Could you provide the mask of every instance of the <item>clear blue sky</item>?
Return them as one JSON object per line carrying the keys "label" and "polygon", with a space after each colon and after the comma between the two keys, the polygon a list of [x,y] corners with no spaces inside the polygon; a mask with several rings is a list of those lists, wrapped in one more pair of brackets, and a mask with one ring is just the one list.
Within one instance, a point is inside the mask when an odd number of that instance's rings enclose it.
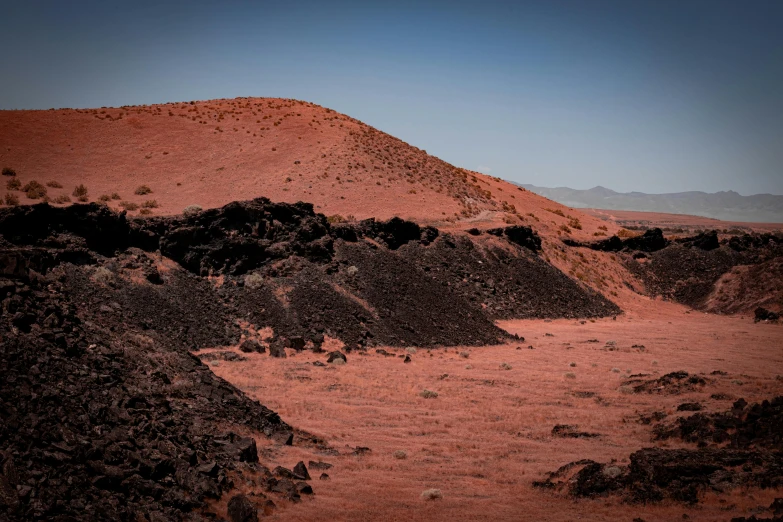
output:
{"label": "clear blue sky", "polygon": [[783,193],[783,0],[723,0],[600,0],[391,2],[223,1],[28,1],[1,2],[0,103],[1,109],[112,106],[243,96],[275,96],[312,101],[351,115],[459,166],[484,171],[511,180],[545,186],[591,187],[600,184],[619,191],[671,192],[689,190]]}

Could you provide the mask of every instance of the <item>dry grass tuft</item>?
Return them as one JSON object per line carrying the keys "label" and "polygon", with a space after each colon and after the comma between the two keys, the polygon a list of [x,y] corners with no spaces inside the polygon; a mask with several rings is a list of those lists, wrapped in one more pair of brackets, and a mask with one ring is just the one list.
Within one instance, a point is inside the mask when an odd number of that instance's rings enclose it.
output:
{"label": "dry grass tuft", "polygon": [[421,498],[425,500],[432,500],[444,498],[442,492],[440,489],[433,488],[425,490],[421,494]]}
{"label": "dry grass tuft", "polygon": [[36,181],[32,180],[25,185],[22,189],[26,194],[29,199],[40,199],[47,195],[47,189],[43,185]]}
{"label": "dry grass tuft", "polygon": [[127,201],[121,201],[119,204],[120,207],[128,211],[133,211],[137,210],[139,207],[138,203]]}

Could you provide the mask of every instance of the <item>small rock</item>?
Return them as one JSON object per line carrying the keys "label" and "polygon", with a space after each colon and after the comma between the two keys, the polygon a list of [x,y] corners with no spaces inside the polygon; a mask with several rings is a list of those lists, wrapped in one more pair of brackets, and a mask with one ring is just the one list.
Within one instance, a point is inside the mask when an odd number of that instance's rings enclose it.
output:
{"label": "small rock", "polygon": [[300,336],[294,336],[289,339],[289,343],[290,347],[297,351],[303,351],[306,343],[304,338]]}
{"label": "small rock", "polygon": [[407,458],[407,453],[402,450],[398,450],[393,453],[394,458],[401,460],[403,460]]}
{"label": "small rock", "polygon": [[336,363],[339,364],[343,364],[347,363],[347,360],[346,355],[339,351],[333,351],[328,354],[327,362],[329,363],[333,363],[333,364],[338,360],[342,360],[342,363]]}
{"label": "small rock", "polygon": [[430,500],[441,499],[443,496],[441,490],[433,488],[425,490],[421,493],[421,498],[424,500]]}
{"label": "small rock", "polygon": [[319,478],[319,480],[329,480],[330,478],[328,474],[324,473],[322,473]]}
{"label": "small rock", "polygon": [[434,391],[426,390],[427,389],[423,390],[418,394],[423,398],[428,399],[432,398],[436,398],[438,397],[438,393]]}
{"label": "small rock", "polygon": [[403,360],[404,363],[410,363],[412,359],[411,358],[409,355],[405,355],[405,356]]}
{"label": "small rock", "polygon": [[229,520],[232,522],[258,522],[258,511],[255,507],[245,495],[240,494],[234,496],[229,500],[227,508]]}
{"label": "small rock", "polygon": [[296,489],[299,494],[313,494],[313,490],[311,486],[308,484],[304,482],[299,482],[297,483],[296,484]]}
{"label": "small rock", "polygon": [[217,476],[219,471],[219,466],[213,461],[198,466],[197,471],[200,473],[210,476]]}
{"label": "small rock", "polygon": [[240,348],[241,352],[248,353],[265,353],[266,350],[257,340],[248,339],[241,343]]}
{"label": "small rock", "polygon": [[298,462],[293,469],[293,477],[302,480],[310,480],[311,478],[305,465],[303,461]]}
{"label": "small rock", "polygon": [[294,472],[288,469],[281,466],[278,466],[274,468],[273,473],[274,474],[282,478],[294,478]]}

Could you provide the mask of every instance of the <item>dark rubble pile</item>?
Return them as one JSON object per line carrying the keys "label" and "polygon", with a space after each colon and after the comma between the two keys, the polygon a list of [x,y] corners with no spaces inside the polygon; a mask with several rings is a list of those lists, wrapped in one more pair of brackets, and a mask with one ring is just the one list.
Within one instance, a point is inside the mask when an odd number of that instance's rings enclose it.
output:
{"label": "dark rubble pile", "polygon": [[675,438],[704,447],[714,444],[728,443],[728,447],[745,450],[752,446],[762,445],[771,448],[783,449],[783,396],[748,407],[746,400],[740,399],[733,404],[732,411],[710,414],[702,413],[680,418],[672,425],[661,424],[655,427],[654,432],[655,438],[659,440]]}
{"label": "dark rubble pile", "polygon": [[467,301],[482,307],[487,315],[494,320],[518,318],[604,317],[621,313],[620,308],[599,293],[582,286],[539,257],[529,248],[508,249],[478,244],[467,237],[444,234],[427,249],[412,243],[399,250],[402,255],[430,277]]}
{"label": "dark rubble pile", "polygon": [[714,290],[716,282],[725,274],[737,265],[755,265],[776,258],[783,257],[783,238],[772,234],[747,234],[724,239],[716,246],[717,235],[713,233],[705,233],[701,235],[681,239],[660,250],[650,254],[643,263],[633,259],[627,260],[626,265],[631,272],[642,280],[648,293],[653,296],[662,296],[698,309],[704,306],[707,298]]}
{"label": "dark rubble pile", "polygon": [[645,448],[631,454],[628,467],[614,463],[604,464],[589,460],[582,460],[568,464],[549,474],[545,480],[533,483],[537,487],[565,492],[576,497],[598,497],[610,494],[620,494],[629,502],[656,502],[667,499],[695,504],[706,491],[726,492],[739,487],[783,488],[783,396],[750,407],[742,400],[736,402],[730,413],[711,415],[698,414],[678,420],[674,427],[656,428],[657,437],[676,437],[686,442],[699,444],[699,449],[677,449]]}
{"label": "dark rubble pile", "polygon": [[655,252],[664,248],[669,245],[669,241],[664,237],[663,232],[660,228],[655,228],[646,231],[641,235],[623,239],[615,235],[603,240],[591,242],[579,242],[569,238],[562,240],[566,245],[576,247],[584,247],[599,251],[610,252],[631,252],[635,251],[648,253]]}
{"label": "dark rubble pile", "polygon": [[691,392],[703,388],[707,383],[706,379],[697,375],[690,375],[684,371],[679,371],[666,374],[657,379],[647,380],[640,377],[636,377],[626,380],[623,385],[631,388],[635,393],[679,394],[685,392]]}
{"label": "dark rubble pile", "polygon": [[272,412],[218,378],[195,357],[157,342],[137,330],[114,331],[81,319],[78,303],[70,299],[61,281],[65,276],[56,269],[45,277],[32,273],[30,278],[1,279],[2,313],[0,317],[0,367],[4,368],[0,385],[0,519],[21,520],[49,519],[88,520],[195,520],[205,513],[209,502],[224,495],[242,475],[262,472],[254,439],[236,436],[231,430],[233,425],[278,437],[290,437],[291,429]]}
{"label": "dark rubble pile", "polygon": [[240,275],[276,260],[299,256],[315,261],[323,261],[331,258],[333,251],[333,243],[325,216],[314,213],[312,205],[306,203],[284,204],[273,203],[263,197],[251,201],[230,203],[218,209],[210,209],[190,216],[138,219],[133,221],[134,236],[142,238],[149,244],[139,242],[137,246],[154,250],[159,248],[163,255],[176,261],[188,270],[198,275],[221,274]]}
{"label": "dark rubble pile", "polygon": [[[68,271],[67,286],[97,309],[96,318],[122,327],[121,321],[165,336],[190,349],[236,343],[240,333],[234,321],[241,317],[260,327],[269,326],[284,337],[331,335],[356,348],[378,344],[429,346],[464,344],[481,345],[507,341],[507,335],[493,324],[494,319],[518,317],[595,317],[619,313],[619,309],[600,294],[587,290],[535,255],[541,241],[530,227],[507,227],[499,232],[510,248],[486,247],[396,218],[386,221],[367,220],[354,224],[331,225],[308,204],[276,204],[260,198],[186,216],[128,219],[97,204],[55,208],[45,204],[0,210],[0,232],[13,248],[39,251],[45,259],[38,263],[42,272],[63,263],[84,267]],[[153,251],[172,259],[185,269],[159,273],[149,255]],[[110,271],[109,281],[97,286],[86,283],[95,265]],[[217,288],[204,275],[222,276],[226,283]],[[102,243],[98,231],[112,234]],[[26,219],[34,224],[20,234]],[[250,276],[256,278],[252,284],[245,284]]]}

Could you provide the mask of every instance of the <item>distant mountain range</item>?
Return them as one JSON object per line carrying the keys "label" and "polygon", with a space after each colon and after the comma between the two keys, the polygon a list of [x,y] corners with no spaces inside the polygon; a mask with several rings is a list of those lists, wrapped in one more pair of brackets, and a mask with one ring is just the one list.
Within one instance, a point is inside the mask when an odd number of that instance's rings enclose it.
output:
{"label": "distant mountain range", "polygon": [[767,194],[743,196],[733,191],[709,193],[695,191],[663,194],[648,194],[639,192],[621,193],[599,186],[586,190],[578,190],[564,187],[552,188],[540,187],[527,184],[517,184],[533,192],[573,208],[592,208],[696,215],[728,221],[767,223],[783,223],[783,196]]}

